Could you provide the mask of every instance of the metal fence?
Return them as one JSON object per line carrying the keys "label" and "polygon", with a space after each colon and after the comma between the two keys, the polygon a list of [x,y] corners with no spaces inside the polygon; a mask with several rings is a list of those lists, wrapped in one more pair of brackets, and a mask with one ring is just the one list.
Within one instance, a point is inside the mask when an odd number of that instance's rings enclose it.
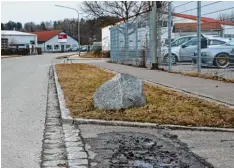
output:
{"label": "metal fence", "polygon": [[150,34],[150,12],[146,12],[141,14],[136,17],[131,17],[128,21],[120,23],[110,29],[111,41],[111,47],[110,45],[111,53],[111,60],[114,62],[132,65],[141,66],[145,66],[145,62],[149,62],[150,64],[151,55],[148,50],[150,47],[148,46],[151,35]]}
{"label": "metal fence", "polygon": [[154,67],[170,71],[184,73],[195,73],[208,74],[223,78],[234,79],[234,6],[234,2],[215,1],[215,2],[198,2],[191,1],[189,2],[169,2],[165,8],[159,9],[153,7],[148,11],[135,17],[133,17],[125,22],[120,23],[110,29],[111,33],[111,61],[123,64],[146,67],[150,68]]}

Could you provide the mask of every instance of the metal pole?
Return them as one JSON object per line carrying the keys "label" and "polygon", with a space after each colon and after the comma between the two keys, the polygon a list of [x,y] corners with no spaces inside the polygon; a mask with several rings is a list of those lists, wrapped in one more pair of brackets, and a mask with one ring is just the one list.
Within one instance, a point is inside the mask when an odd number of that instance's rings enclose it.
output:
{"label": "metal pole", "polygon": [[79,11],[77,9],[65,6],[57,5],[55,5],[55,6],[69,9],[74,10],[77,12],[78,16],[78,36],[77,39],[79,48],[78,46],[79,50],[79,53],[78,51],[80,57],[80,43],[81,45],[80,36],[80,28],[79,15]]}
{"label": "metal pole", "polygon": [[120,58],[119,47],[120,43],[119,45],[120,41],[119,43],[119,25],[117,25],[116,29],[115,27],[117,34],[117,43],[116,41],[117,47],[117,57],[115,61],[118,62],[120,62]]}
{"label": "metal pole", "polygon": [[157,49],[156,41],[157,37],[155,36],[157,36],[156,32],[157,34],[156,19],[156,12],[157,8],[156,5],[156,1],[152,1],[152,17],[151,21],[152,25],[152,68],[154,67],[156,63]]}
{"label": "metal pole", "polygon": [[77,37],[78,41],[79,51],[79,55],[80,57],[80,52],[81,46],[80,48],[81,43],[80,38],[81,40],[80,35],[80,25],[79,16],[79,12],[77,10],[78,18],[78,39]]}
{"label": "metal pole", "polygon": [[168,52],[169,64],[169,68],[168,66],[169,70],[170,72],[171,70],[171,25],[172,21],[171,12],[171,2],[168,2]]}
{"label": "metal pole", "polygon": [[135,44],[136,46],[136,55],[138,59],[138,18],[136,18],[136,25],[135,29],[136,33],[136,40],[135,38],[136,42]]}
{"label": "metal pole", "polygon": [[126,40],[125,44],[126,52],[126,58],[125,63],[129,64],[130,63],[129,50],[129,39],[128,26],[128,19],[125,23],[126,27]]}
{"label": "metal pole", "polygon": [[200,74],[201,70],[201,1],[198,1],[197,4],[197,37],[198,41],[197,46],[198,51],[197,54],[198,52],[197,59],[197,69]]}

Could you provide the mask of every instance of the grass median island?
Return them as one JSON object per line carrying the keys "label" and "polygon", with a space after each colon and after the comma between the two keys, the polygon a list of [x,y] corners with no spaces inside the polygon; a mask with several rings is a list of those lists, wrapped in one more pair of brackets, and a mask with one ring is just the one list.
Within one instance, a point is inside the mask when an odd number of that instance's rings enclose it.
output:
{"label": "grass median island", "polygon": [[164,124],[189,125],[190,126],[208,126],[217,127],[234,128],[234,110],[227,107],[206,101],[164,88],[148,84],[144,84],[144,91],[147,99],[147,103],[144,107],[133,108],[122,111],[116,111],[98,110],[94,108],[92,96],[98,87],[108,80],[112,78],[114,74],[102,70],[96,67],[85,64],[57,64],[56,69],[60,83],[64,93],[66,103],[73,117],[77,117],[93,119],[114,120],[145,122]]}

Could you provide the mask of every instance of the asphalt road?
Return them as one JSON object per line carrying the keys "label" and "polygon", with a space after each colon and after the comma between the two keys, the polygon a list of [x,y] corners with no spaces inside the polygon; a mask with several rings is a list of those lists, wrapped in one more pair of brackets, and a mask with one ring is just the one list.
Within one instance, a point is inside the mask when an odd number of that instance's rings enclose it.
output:
{"label": "asphalt road", "polygon": [[[173,147],[178,147],[175,153],[179,153],[177,160],[187,162],[182,157],[181,153],[185,152],[189,149],[193,154],[189,155],[186,154],[186,158],[188,157],[191,164],[190,167],[200,168],[204,166],[194,164],[200,162],[205,159],[206,163],[210,164],[212,165],[207,167],[224,168],[234,168],[234,162],[233,158],[234,154],[234,133],[228,132],[215,132],[203,131],[169,130],[163,130],[151,128],[144,128],[113,126],[96,125],[88,124],[81,125],[78,125],[78,127],[81,132],[82,137],[85,142],[86,148],[90,158],[91,166],[93,163],[97,167],[105,167],[109,160],[116,161],[116,163],[119,163],[121,157],[123,159],[121,151],[116,150],[127,147],[131,149],[129,150],[133,150],[133,153],[138,155],[140,154],[135,152],[139,151],[143,158],[147,156],[147,153],[144,152],[144,144],[140,147],[134,144],[134,140],[137,135],[140,135],[137,137],[146,137],[153,140],[156,140],[156,143],[165,146],[164,151],[169,151],[169,153],[173,152]],[[129,138],[125,137],[126,138],[120,138],[122,134],[126,134],[132,137],[129,144],[124,141]],[[193,155],[195,153],[201,160],[194,161]],[[156,153],[160,152],[160,148],[153,151],[152,156]],[[164,156],[165,153],[161,150],[161,154],[159,153],[159,156]],[[151,164],[152,164],[155,159],[151,161],[149,157],[147,160]],[[147,168],[153,167],[152,165],[149,165]],[[182,168],[184,166],[174,166]],[[122,143],[121,148],[118,145]],[[115,158],[115,156],[120,156],[119,158]],[[167,135],[167,139],[165,139],[165,135]],[[135,151],[133,149],[139,147]],[[164,157],[168,159],[168,156]],[[127,165],[122,167],[128,167]],[[143,159],[139,159],[142,161]],[[161,166],[154,166],[159,167]]]}
{"label": "asphalt road", "polygon": [[[2,110],[1,114],[2,118],[2,167],[7,168],[39,168],[41,159],[42,143],[44,127],[47,95],[48,75],[48,71],[51,63],[56,63],[63,62],[63,60],[53,60],[56,56],[60,56],[65,54],[47,54],[49,55],[22,57],[2,59]],[[202,157],[217,168],[226,167],[233,167],[233,135],[230,133],[213,133],[190,131],[171,131],[171,133],[176,134],[181,141],[187,143],[189,147],[193,152]],[[84,139],[87,143],[87,145],[94,146],[96,138],[101,141],[99,134],[106,133],[108,138],[110,132],[141,132],[156,135],[161,135],[158,130],[148,129],[142,129],[113,127],[109,127],[93,125],[80,125],[79,127]],[[101,60],[97,60],[93,61],[89,60],[77,60],[77,62],[96,63],[104,62]],[[91,156],[93,151],[91,149],[88,154]],[[97,149],[97,153],[102,152]]]}
{"label": "asphalt road", "polygon": [[47,92],[48,78],[48,71],[52,58],[65,54],[46,54],[48,55],[7,58],[1,60],[2,80],[2,96],[2,109],[1,113],[2,119],[2,141],[1,145],[2,151],[2,167],[7,168],[35,168],[39,167],[40,161],[45,117]]}

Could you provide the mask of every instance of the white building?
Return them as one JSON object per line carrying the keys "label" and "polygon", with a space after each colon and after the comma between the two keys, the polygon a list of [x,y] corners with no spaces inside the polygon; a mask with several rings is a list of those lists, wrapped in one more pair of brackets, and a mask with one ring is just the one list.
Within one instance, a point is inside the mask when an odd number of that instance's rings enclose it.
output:
{"label": "white building", "polygon": [[48,31],[32,32],[32,33],[37,35],[38,39],[38,47],[42,48],[42,52],[57,52],[61,51],[62,52],[66,51],[72,48],[78,48],[78,41],[74,38],[66,33],[65,31],[61,30],[50,30],[52,31]]}
{"label": "white building", "polygon": [[[203,17],[201,17],[201,23],[202,33],[206,35],[211,35],[223,37],[228,38],[234,38],[234,22],[223,21],[211,18]],[[172,14],[172,29],[171,27],[172,33],[172,39],[178,38],[178,37],[187,35],[196,34],[196,27],[197,17],[192,15],[173,13]],[[117,35],[112,39],[110,37],[110,28],[113,26],[108,26],[103,28],[102,29],[102,50],[107,51],[105,50],[110,50],[110,46],[111,40],[120,40],[119,41],[119,47],[121,48],[122,45],[124,45],[124,40],[123,35]],[[143,23],[141,27],[139,24],[136,33],[137,31],[138,40],[137,44],[138,49],[145,45],[146,41],[147,38],[151,38],[149,36],[150,32],[149,31],[148,23]],[[161,22],[160,20],[161,26],[161,39],[163,44],[167,43],[168,33],[167,19],[167,14],[164,14],[162,18],[163,18]],[[129,47],[135,48],[136,46],[136,34],[132,33],[134,34],[130,34],[128,38],[129,42]],[[124,22],[120,22],[116,24],[119,26]],[[147,20],[145,17],[145,22],[147,22]],[[136,25],[133,25],[129,27],[133,27]]]}
{"label": "white building", "polygon": [[[205,17],[201,17],[201,25],[202,33],[205,34],[210,35],[214,35],[226,38],[234,38],[234,22],[225,21],[211,18]],[[176,36],[188,35],[192,33],[196,33],[196,27],[197,17],[192,15],[183,14],[173,13],[173,23],[174,21],[173,28],[174,28],[173,33]]]}
{"label": "white building", "polygon": [[107,26],[103,28],[102,29],[102,49],[103,51],[107,51],[110,50],[110,30],[108,30],[112,27],[111,26]]}
{"label": "white building", "polygon": [[37,35],[29,33],[21,32],[17,31],[3,30],[1,32],[1,47],[2,49],[9,48],[10,45],[24,46],[32,44],[36,44],[34,45],[37,46]]}

